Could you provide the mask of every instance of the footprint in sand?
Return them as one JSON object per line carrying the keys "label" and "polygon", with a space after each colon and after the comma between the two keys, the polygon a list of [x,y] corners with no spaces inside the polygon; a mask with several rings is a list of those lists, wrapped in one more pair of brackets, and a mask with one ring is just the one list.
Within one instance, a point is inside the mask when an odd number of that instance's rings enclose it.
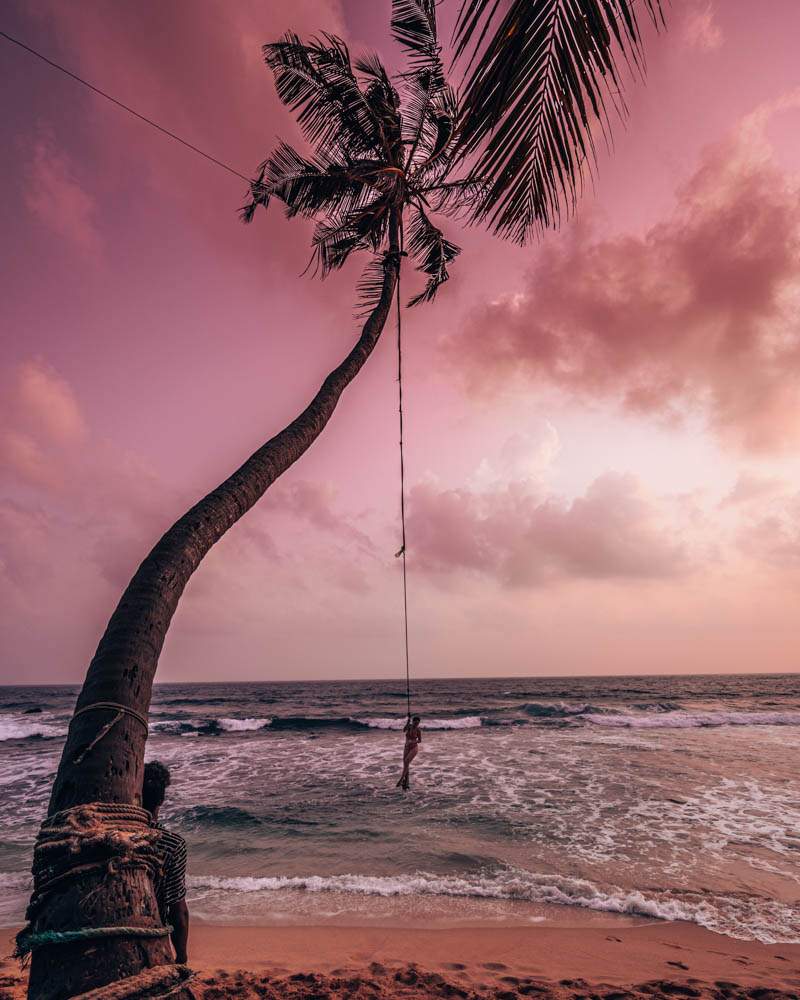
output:
{"label": "footprint in sand", "polygon": [[482,968],[493,971],[502,971],[508,968],[507,966],[501,963],[488,962],[483,964]]}
{"label": "footprint in sand", "polygon": [[674,961],[668,960],[665,964],[684,970],[688,970],[689,966],[682,962],[678,961]]}
{"label": "footprint in sand", "polygon": [[608,936],[607,935],[606,940],[618,943],[621,943],[622,941],[623,940],[615,936]]}
{"label": "footprint in sand", "polygon": [[453,962],[449,963],[444,963],[441,967],[448,970],[455,971],[461,971],[466,970],[467,966],[465,964],[457,962]]}

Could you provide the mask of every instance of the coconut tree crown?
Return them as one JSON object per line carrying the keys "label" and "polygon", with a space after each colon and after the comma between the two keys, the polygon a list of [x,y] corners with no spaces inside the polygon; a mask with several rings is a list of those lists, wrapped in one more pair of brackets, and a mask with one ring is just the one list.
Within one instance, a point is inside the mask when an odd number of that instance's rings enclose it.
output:
{"label": "coconut tree crown", "polygon": [[428,279],[423,291],[410,300],[409,305],[431,300],[449,276],[448,267],[461,251],[431,219],[437,215],[453,216],[475,210],[484,192],[478,179],[452,179],[452,154],[458,127],[458,105],[454,91],[447,83],[438,43],[435,0],[393,0],[391,28],[407,57],[407,69],[393,80],[377,56],[369,55],[353,61],[344,41],[327,33],[305,44],[293,33],[263,47],[266,63],[273,72],[279,98],[294,111],[314,154],[308,158],[283,141],[260,167],[241,217],[249,223],[258,207],[276,199],[284,203],[288,217],[305,216],[315,220],[312,262],[322,277],[339,268],[358,250],[373,253],[358,289],[365,309],[370,309],[380,292],[383,275],[380,258],[390,247],[390,227],[394,219],[400,235],[400,248]]}
{"label": "coconut tree crown", "polygon": [[[463,0],[454,38],[455,62],[466,68],[460,101],[446,81],[437,34],[436,0],[393,0],[391,28],[406,55],[408,67],[394,82],[375,55],[352,62],[345,42],[327,33],[305,45],[294,33],[263,48],[281,100],[294,110],[315,155],[308,159],[284,142],[261,166],[242,216],[249,222],[257,206],[276,198],[286,203],[289,216],[302,213],[319,221],[314,237],[315,261],[323,276],[343,264],[354,250],[378,251],[385,245],[390,217],[407,218],[407,251],[428,279],[425,290],[408,304],[430,300],[448,276],[447,267],[460,251],[431,220],[431,214],[455,215],[487,226],[500,236],[522,244],[549,228],[557,228],[575,209],[586,169],[591,175],[596,158],[594,129],[611,143],[611,110],[621,119],[628,114],[622,89],[622,65],[640,76],[644,69],[643,40],[634,0],[508,0]],[[379,269],[371,268],[360,286],[367,306],[378,292]],[[664,24],[661,0],[638,0],[657,29]]]}

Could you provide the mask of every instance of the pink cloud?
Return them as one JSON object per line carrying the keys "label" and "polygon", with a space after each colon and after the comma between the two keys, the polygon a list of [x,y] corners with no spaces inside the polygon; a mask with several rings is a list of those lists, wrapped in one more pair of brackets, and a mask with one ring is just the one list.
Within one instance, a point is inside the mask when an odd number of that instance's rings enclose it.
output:
{"label": "pink cloud", "polygon": [[6,467],[6,471],[29,485],[57,491],[67,479],[63,458],[56,454],[64,449],[73,449],[81,445],[87,434],[86,423],[70,386],[57,372],[39,360],[28,360],[15,367],[0,401],[0,457]]}
{"label": "pink cloud", "polygon": [[40,360],[28,360],[20,364],[17,369],[14,401],[19,419],[41,431],[49,441],[66,445],[79,444],[87,434],[86,422],[71,386],[53,369]]}
{"label": "pink cloud", "polygon": [[[28,360],[12,370],[0,398],[0,626],[12,648],[25,651],[25,660],[45,663],[45,649],[59,648],[59,661],[50,668],[52,676],[80,676],[110,612],[135,569],[166,528],[202,494],[201,486],[175,487],[138,455],[117,447],[89,425],[72,387],[58,372],[41,360]],[[347,516],[336,511],[334,490],[327,484],[302,481],[279,484],[271,498],[272,510],[264,503],[248,514],[205,560],[184,597],[173,633],[218,637],[243,630],[259,637],[287,619],[301,592],[314,602],[314,588],[324,581],[324,604],[335,594],[364,595],[371,589],[368,575],[380,567],[367,534],[354,527]]]}
{"label": "pink cloud", "polygon": [[[781,570],[797,571],[800,567],[800,493],[793,493],[771,503],[762,505],[752,511],[750,518],[741,525],[738,538],[742,553],[756,562]],[[796,588],[796,578],[791,585]]]}
{"label": "pink cloud", "polygon": [[33,145],[32,156],[26,177],[25,202],[28,209],[38,222],[47,227],[90,257],[98,258],[102,250],[103,243],[95,221],[96,211],[95,200],[84,188],[76,177],[76,168],[63,151],[57,150],[53,138],[38,138]]}
{"label": "pink cloud", "polygon": [[688,10],[684,18],[682,26],[682,35],[688,46],[706,52],[718,49],[723,43],[723,35],[722,30],[715,19],[715,8],[710,0],[702,1]]}
{"label": "pink cloud", "polygon": [[680,190],[673,214],[641,236],[625,235],[602,239],[587,221],[572,226],[561,241],[552,240],[537,250],[538,261],[522,289],[480,309],[462,336],[446,342],[445,349],[454,363],[464,368],[471,385],[491,388],[512,379],[559,388],[579,399],[616,399],[626,411],[677,420],[688,410],[704,412],[713,431],[729,446],[756,452],[796,447],[800,440],[800,326],[796,320],[800,303],[800,184],[776,165],[763,133],[776,112],[798,106],[798,95],[791,95],[744,118],[731,138],[707,151],[695,173]]}
{"label": "pink cloud", "polygon": [[441,490],[432,485],[420,485],[411,490],[409,508],[409,537],[413,539],[414,567],[435,574],[463,570],[489,575],[507,586],[536,586],[560,579],[638,580],[668,578],[685,573],[691,567],[683,546],[675,541],[657,505],[645,498],[633,476],[609,473],[592,482],[585,495],[568,502],[552,496],[536,497],[519,484],[479,494],[464,490]]}
{"label": "pink cloud", "polygon": [[374,546],[368,535],[351,524],[348,518],[335,510],[336,491],[329,484],[304,480],[296,480],[292,482],[278,482],[268,493],[264,502],[265,507],[270,510],[289,514],[294,518],[305,520],[321,531],[331,533],[338,536],[342,539],[354,542],[362,549],[369,552],[374,551]]}
{"label": "pink cloud", "polygon": [[745,471],[740,473],[733,487],[721,502],[721,507],[744,505],[764,501],[786,492],[786,483],[778,477],[770,476],[762,476]]}

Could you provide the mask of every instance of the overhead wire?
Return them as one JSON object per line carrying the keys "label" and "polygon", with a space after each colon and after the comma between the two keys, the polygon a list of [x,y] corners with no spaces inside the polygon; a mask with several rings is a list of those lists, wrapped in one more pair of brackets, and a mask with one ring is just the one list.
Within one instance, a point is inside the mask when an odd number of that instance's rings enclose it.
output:
{"label": "overhead wire", "polygon": [[233,167],[203,150],[174,132],[136,110],[25,43],[4,31],[0,30],[0,37],[17,46],[90,90],[170,138],[212,163],[249,184],[252,180]]}

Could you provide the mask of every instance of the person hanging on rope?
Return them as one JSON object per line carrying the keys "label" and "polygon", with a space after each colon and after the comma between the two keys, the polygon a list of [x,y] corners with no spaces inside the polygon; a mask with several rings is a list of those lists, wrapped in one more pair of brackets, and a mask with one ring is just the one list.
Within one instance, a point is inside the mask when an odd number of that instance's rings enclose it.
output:
{"label": "person hanging on rope", "polygon": [[409,771],[411,763],[418,753],[422,738],[420,724],[421,720],[419,716],[409,716],[403,730],[405,737],[405,743],[403,757],[403,771],[396,785],[406,791],[409,787]]}
{"label": "person hanging on rope", "polygon": [[189,913],[186,901],[185,875],[187,855],[184,839],[158,822],[158,815],[166,794],[166,789],[172,780],[169,769],[159,761],[152,761],[145,764],[142,793],[142,807],[151,813],[153,827],[160,831],[160,835],[157,850],[162,862],[161,872],[154,887],[161,917],[164,924],[172,927],[171,938],[178,964],[186,964],[189,926]]}

